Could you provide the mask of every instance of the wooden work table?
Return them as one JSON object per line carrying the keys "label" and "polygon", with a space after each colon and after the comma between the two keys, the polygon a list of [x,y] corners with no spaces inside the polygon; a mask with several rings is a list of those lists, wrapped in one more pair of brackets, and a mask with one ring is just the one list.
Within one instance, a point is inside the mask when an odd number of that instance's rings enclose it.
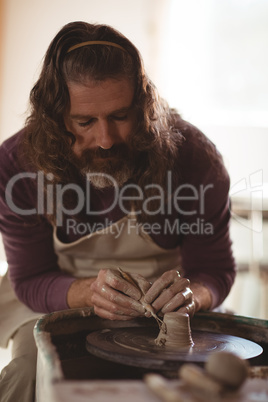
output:
{"label": "wooden work table", "polygon": [[[37,379],[37,389],[36,402],[84,402],[88,401],[95,402],[119,402],[124,401],[130,402],[134,401],[159,402],[159,397],[154,395],[142,379],[146,370],[112,362],[93,356],[86,350],[85,341],[87,334],[101,328],[115,328],[127,326],[134,327],[138,325],[140,321],[135,320],[127,322],[123,322],[104,320],[94,315],[90,309],[77,309],[53,313],[44,316],[37,322],[34,331],[38,352]],[[252,378],[248,378],[240,390],[220,398],[217,402],[268,401],[268,382],[267,377],[268,367],[268,321],[227,314],[205,312],[196,314],[191,323],[191,327],[201,329],[205,331],[238,336],[255,342],[263,347],[263,354],[250,360],[252,374]],[[179,389],[182,385],[180,380],[173,375],[167,375],[167,380],[171,388]],[[189,396],[187,402],[202,401]],[[257,370],[261,375],[266,378],[256,378]]]}

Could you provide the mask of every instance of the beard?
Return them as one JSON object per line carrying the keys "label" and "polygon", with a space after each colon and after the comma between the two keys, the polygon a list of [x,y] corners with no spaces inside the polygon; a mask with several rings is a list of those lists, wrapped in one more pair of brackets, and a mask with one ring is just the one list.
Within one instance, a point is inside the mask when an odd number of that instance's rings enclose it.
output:
{"label": "beard", "polygon": [[97,149],[85,149],[80,156],[74,156],[74,165],[78,168],[82,175],[86,176],[93,186],[100,189],[111,187],[115,187],[116,185],[120,187],[131,178],[135,169],[135,152],[131,152],[129,146],[124,143],[120,144],[115,144],[109,149],[95,148]]}

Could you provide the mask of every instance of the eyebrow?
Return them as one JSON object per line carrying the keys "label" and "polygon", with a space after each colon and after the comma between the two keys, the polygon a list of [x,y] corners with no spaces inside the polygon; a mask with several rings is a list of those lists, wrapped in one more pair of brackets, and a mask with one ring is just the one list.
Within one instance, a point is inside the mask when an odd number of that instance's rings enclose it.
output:
{"label": "eyebrow", "polygon": [[[88,114],[82,115],[84,114],[72,114],[70,115],[71,119],[77,120],[82,119],[88,119],[92,118],[92,115]],[[122,113],[128,112],[132,107],[132,104],[131,106],[125,107],[115,110],[108,114],[111,115],[109,116],[117,114]]]}

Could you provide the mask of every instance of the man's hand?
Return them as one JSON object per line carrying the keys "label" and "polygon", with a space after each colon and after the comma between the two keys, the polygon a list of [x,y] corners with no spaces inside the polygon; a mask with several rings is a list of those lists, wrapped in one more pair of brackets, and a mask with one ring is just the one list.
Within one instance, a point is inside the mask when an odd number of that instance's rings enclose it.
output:
{"label": "man's hand", "polygon": [[68,290],[67,297],[67,303],[69,307],[70,308],[74,308],[91,307],[92,305],[91,299],[92,295],[92,293],[90,289],[91,284],[95,281],[96,278],[81,278],[74,280],[74,281]]}
{"label": "man's hand", "polygon": [[146,294],[144,298],[145,303],[151,304],[154,309],[156,313],[160,313],[164,314],[168,312],[177,311],[183,313],[187,313],[192,317],[196,309],[194,300],[193,293],[190,287],[190,282],[188,279],[180,277],[179,273],[175,270],[169,270],[156,280],[150,288]]}
{"label": "man's hand", "polygon": [[[139,301],[142,296],[142,292],[136,287],[122,277],[119,271],[111,269],[106,270],[100,270],[98,276],[91,286],[90,290],[92,294],[91,298],[91,302],[94,307],[94,312],[101,317],[112,320],[129,320],[139,316],[143,316],[145,311],[143,307]],[[146,279],[139,275],[135,274],[130,275],[143,291],[146,292],[151,285]]]}
{"label": "man's hand", "polygon": [[131,274],[131,276],[138,285],[142,292],[136,287],[123,278],[118,270],[108,269],[106,270],[100,270],[97,278],[90,278],[78,279],[72,283],[67,296],[67,301],[70,308],[75,308],[89,306],[93,306],[96,314],[105,319],[118,320],[130,320],[136,317],[144,315],[145,310],[139,301],[144,293],[145,295],[143,299],[146,304],[151,304],[156,313],[164,314],[165,313],[175,311],[187,313],[192,317],[197,310],[204,309],[209,309],[211,305],[211,296],[210,292],[204,285],[197,283],[191,283],[188,279],[180,277],[175,269],[166,272],[153,283],[153,285],[140,275],[136,274]]}

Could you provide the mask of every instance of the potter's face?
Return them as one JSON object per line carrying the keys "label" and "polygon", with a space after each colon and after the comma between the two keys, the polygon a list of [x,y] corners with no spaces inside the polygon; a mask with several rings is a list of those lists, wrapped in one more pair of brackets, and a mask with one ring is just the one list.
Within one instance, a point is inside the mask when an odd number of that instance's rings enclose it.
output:
{"label": "potter's face", "polygon": [[[73,133],[76,139],[73,149],[78,165],[82,172],[87,173],[103,173],[112,175],[120,186],[130,177],[133,166],[132,167],[133,159],[128,144],[128,139],[134,130],[135,124],[135,113],[133,105],[134,88],[131,81],[127,79],[107,79],[103,81],[98,81],[88,80],[82,83],[73,82],[69,82],[68,85],[70,100],[70,109],[68,113],[65,117],[65,123],[67,130]],[[97,185],[100,187],[105,187],[105,185]]]}

